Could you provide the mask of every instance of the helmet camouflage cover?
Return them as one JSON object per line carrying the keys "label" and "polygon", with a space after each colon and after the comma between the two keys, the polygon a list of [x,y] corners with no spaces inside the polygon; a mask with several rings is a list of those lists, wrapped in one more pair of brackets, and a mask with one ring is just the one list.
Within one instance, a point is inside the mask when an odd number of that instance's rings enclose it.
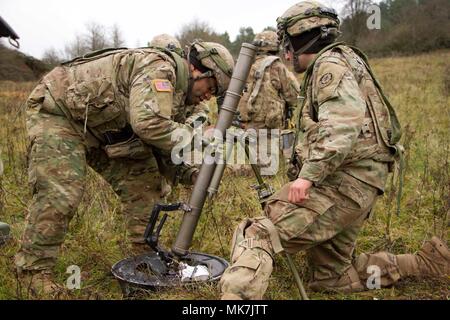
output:
{"label": "helmet camouflage cover", "polygon": [[257,46],[258,46],[260,51],[271,52],[278,52],[279,50],[279,45],[278,36],[276,32],[272,31],[264,31],[262,32],[257,34],[254,39],[253,44]]}
{"label": "helmet camouflage cover", "polygon": [[174,37],[168,34],[161,34],[154,37],[153,38],[149,43],[149,47],[154,47],[161,48],[176,52],[177,53],[181,56],[184,57],[184,53],[181,46],[180,42]]}
{"label": "helmet camouflage cover", "polygon": [[161,35],[156,35],[151,41],[148,46],[170,49],[168,50],[177,48],[181,49],[181,45],[179,41],[174,37],[168,34],[159,34]]}
{"label": "helmet camouflage cover", "polygon": [[205,42],[197,40],[190,45],[190,50],[194,49],[198,52],[197,57],[198,61],[205,67],[211,70],[212,74],[211,76],[215,77],[217,84],[217,96],[222,95],[228,87],[234,67],[234,59],[228,50],[221,44],[213,42]]}
{"label": "helmet camouflage cover", "polygon": [[327,27],[336,29],[336,32],[339,28],[340,22],[337,13],[333,8],[329,8],[316,1],[305,1],[298,3],[288,9],[282,16],[277,19],[278,37],[285,46],[288,37],[298,36],[313,29]]}

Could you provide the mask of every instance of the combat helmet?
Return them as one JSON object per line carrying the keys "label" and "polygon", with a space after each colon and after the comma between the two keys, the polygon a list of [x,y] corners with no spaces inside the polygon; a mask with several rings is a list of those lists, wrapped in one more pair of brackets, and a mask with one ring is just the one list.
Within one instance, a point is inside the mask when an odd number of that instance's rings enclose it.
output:
{"label": "combat helmet", "polygon": [[154,47],[161,48],[176,52],[177,53],[181,56],[183,57],[185,56],[180,43],[176,38],[168,34],[159,34],[161,35],[156,35],[149,43],[149,47]]}
{"label": "combat helmet", "polygon": [[257,34],[254,39],[253,44],[259,48],[259,51],[264,52],[278,52],[279,50],[279,42],[277,33],[273,31],[268,30]]}
{"label": "combat helmet", "polygon": [[[331,36],[335,39],[339,34],[340,21],[336,12],[333,8],[327,7],[316,1],[302,1],[289,8],[282,16],[277,19],[278,36],[283,47],[291,50],[297,54],[302,53],[320,39],[326,38]],[[298,50],[293,50],[292,43],[292,38],[298,38],[315,29],[320,31],[318,35],[311,39]]]}
{"label": "combat helmet", "polygon": [[217,89],[216,96],[222,95],[228,87],[234,67],[234,61],[232,56],[228,50],[221,44],[213,42],[206,42],[199,40],[195,40],[190,46],[188,55],[188,59],[194,58],[205,68],[205,72],[198,78],[214,77],[217,82]]}

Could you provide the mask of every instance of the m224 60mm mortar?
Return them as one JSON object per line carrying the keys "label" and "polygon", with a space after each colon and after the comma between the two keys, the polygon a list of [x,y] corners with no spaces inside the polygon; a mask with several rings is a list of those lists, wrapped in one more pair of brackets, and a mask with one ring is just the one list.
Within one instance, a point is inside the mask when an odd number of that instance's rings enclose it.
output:
{"label": "m224 60mm mortar", "polygon": [[[112,272],[119,281],[125,294],[131,294],[140,289],[155,289],[187,284],[200,281],[209,282],[218,280],[228,265],[225,259],[207,254],[190,252],[193,237],[205,202],[207,198],[209,187],[217,166],[215,159],[220,159],[223,148],[222,142],[227,130],[231,125],[258,48],[245,42],[242,47],[220,110],[213,137],[206,150],[200,170],[188,203],[162,204],[156,204],[152,212],[144,237],[147,243],[155,251],[139,256],[121,260],[113,266]],[[174,211],[181,210],[184,215],[175,241],[170,251],[163,250],[158,244],[160,232],[168,216],[166,212],[159,220],[160,211]]]}

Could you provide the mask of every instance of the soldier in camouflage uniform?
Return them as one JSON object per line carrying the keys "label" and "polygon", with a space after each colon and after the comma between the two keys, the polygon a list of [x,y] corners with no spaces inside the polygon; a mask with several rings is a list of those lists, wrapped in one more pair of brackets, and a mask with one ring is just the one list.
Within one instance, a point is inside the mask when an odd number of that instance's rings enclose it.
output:
{"label": "soldier in camouflage uniform", "polygon": [[15,255],[15,265],[25,276],[43,269],[33,279],[42,279],[43,290],[48,290],[49,271],[53,267],[70,222],[82,198],[88,165],[105,178],[120,198],[128,224],[129,235],[132,243],[143,244],[143,234],[154,202],[160,199],[161,175],[172,181],[190,184],[196,175],[197,169],[189,166],[174,166],[170,160],[171,149],[179,142],[172,136],[178,131],[192,132],[192,127],[186,124],[185,105],[195,105],[216,95],[221,95],[228,86],[234,64],[233,58],[226,48],[216,43],[196,41],[189,47],[189,59],[185,59],[170,50],[151,48],[129,49],[108,49],[91,53],[63,64],[44,76],[27,100],[27,126],[30,143],[29,160],[29,180],[33,195],[19,252]]}
{"label": "soldier in camouflage uniform", "polygon": [[[293,128],[291,120],[292,113],[298,104],[299,85],[295,77],[287,68],[278,56],[279,50],[279,43],[277,34],[273,31],[264,31],[256,35],[253,42],[259,49],[249,75],[244,93],[240,101],[238,108],[240,116],[240,121],[242,129],[255,129],[256,133],[261,129],[267,129],[268,134],[267,138],[263,135],[259,136],[260,143],[265,143],[270,151],[270,129],[276,129],[280,130],[281,136],[281,147],[287,159],[292,152],[291,149],[293,141]],[[272,141],[272,143],[277,143],[278,148],[278,141]]]}
{"label": "soldier in camouflage uniform", "polygon": [[149,47],[161,48],[173,51],[177,53],[182,57],[184,57],[185,53],[182,48],[180,42],[174,37],[168,34],[160,34],[153,37],[153,38],[148,44]]}
{"label": "soldier in camouflage uniform", "polygon": [[[2,246],[6,241],[9,237],[10,229],[9,225],[5,223],[0,221],[0,246]],[[1,147],[0,150],[0,190],[2,187],[2,179],[4,168],[1,156]]]}
{"label": "soldier in camouflage uniform", "polygon": [[279,43],[277,34],[272,31],[264,31],[255,36],[254,43],[259,49],[250,73],[244,93],[240,101],[239,110],[242,122],[246,129],[252,128],[257,129],[287,129],[287,116],[286,111],[295,109],[297,105],[299,92],[299,84],[294,76],[281,61],[277,55],[279,51]]}
{"label": "soldier in camouflage uniform", "polygon": [[[195,123],[201,123],[205,129],[209,124],[210,126],[209,115],[210,110],[208,104],[204,102],[199,103],[194,105],[182,106],[182,110],[178,112],[174,110],[174,114],[181,114],[185,124],[192,125]],[[186,54],[178,40],[174,37],[168,34],[160,34],[153,37],[147,46],[171,51],[179,55],[180,57],[185,58]],[[172,189],[171,181],[164,177],[161,178],[161,196],[166,197],[171,193]],[[189,159],[193,156],[186,155],[185,159]],[[176,119],[179,121],[183,121],[182,119]],[[190,162],[186,163],[190,165]]]}
{"label": "soldier in camouflage uniform", "polygon": [[303,1],[291,7],[278,20],[279,35],[296,72],[306,72],[301,90],[303,101],[300,109],[297,140],[290,177],[294,181],[287,184],[267,201],[263,217],[247,219],[238,226],[233,239],[231,265],[225,272],[220,282],[223,299],[261,299],[267,288],[270,275],[273,269],[273,255],[285,250],[292,254],[305,249],[313,272],[310,288],[317,291],[333,291],[348,292],[364,290],[369,266],[377,266],[380,271],[381,286],[388,286],[407,276],[450,275],[450,251],[444,242],[436,237],[426,242],[418,253],[396,255],[386,252],[353,256],[357,236],[364,222],[371,212],[378,196],[383,194],[387,176],[401,150],[399,145],[400,129],[396,115],[372,73],[365,56],[357,49],[335,41],[338,34],[339,20],[334,10],[313,1]]}
{"label": "soldier in camouflage uniform", "polygon": [[[201,122],[208,126],[209,122],[209,108],[207,104],[203,102],[201,102],[194,105],[185,106],[185,105],[182,106],[182,110],[174,110],[174,114],[182,117],[182,119],[176,119],[176,121],[182,121],[186,124],[192,125],[195,121]],[[186,53],[182,48],[180,42],[174,37],[170,35],[166,34],[161,34],[154,37],[149,43],[149,47],[152,47],[171,51],[177,54],[182,58],[186,58]]]}

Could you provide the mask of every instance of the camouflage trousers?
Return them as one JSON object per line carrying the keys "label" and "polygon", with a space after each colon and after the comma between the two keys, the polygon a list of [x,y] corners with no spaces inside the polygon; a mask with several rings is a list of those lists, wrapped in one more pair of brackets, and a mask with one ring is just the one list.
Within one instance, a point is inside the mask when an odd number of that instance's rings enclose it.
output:
{"label": "camouflage trousers", "polygon": [[55,264],[59,249],[68,230],[69,224],[82,198],[85,185],[88,165],[102,176],[112,187],[115,192],[120,198],[127,221],[130,238],[132,242],[143,243],[143,235],[154,202],[159,200],[161,196],[161,177],[158,170],[156,159],[152,156],[145,160],[119,159],[109,159],[104,151],[100,148],[87,148],[83,138],[75,132],[66,117],[37,112],[29,114],[27,121],[29,136],[31,142],[29,154],[29,181],[32,192],[32,198],[20,249],[15,258],[16,266],[23,270],[37,270],[50,268]]}
{"label": "camouflage trousers", "polygon": [[[265,208],[265,217],[250,219],[240,224],[235,233],[232,248],[231,265],[222,276],[220,283],[223,298],[261,299],[267,288],[269,279],[273,269],[273,255],[284,250],[289,253],[295,253],[301,250],[306,250],[309,264],[313,272],[313,283],[338,279],[345,275],[349,275],[345,285],[351,286],[358,285],[369,276],[367,269],[371,264],[380,267],[381,285],[391,285],[401,277],[401,270],[395,256],[389,253],[363,254],[354,260],[355,241],[362,226],[374,206],[378,193],[376,189],[344,173],[331,175],[319,186],[310,188],[309,198],[301,204],[293,204],[288,201],[290,182],[270,198]],[[408,260],[412,255],[405,255]]]}

